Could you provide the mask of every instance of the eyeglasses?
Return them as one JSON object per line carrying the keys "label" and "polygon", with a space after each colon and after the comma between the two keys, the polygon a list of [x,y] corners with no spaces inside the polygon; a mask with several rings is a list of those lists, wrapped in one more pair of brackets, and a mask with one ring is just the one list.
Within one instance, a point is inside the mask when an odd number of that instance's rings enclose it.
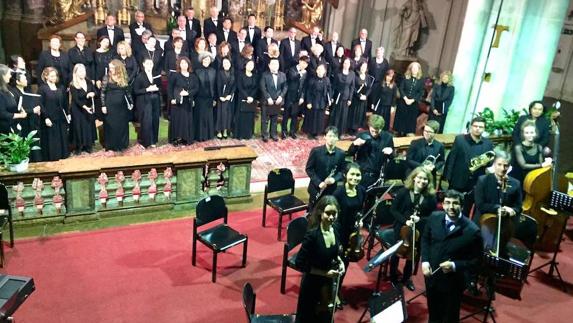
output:
{"label": "eyeglasses", "polygon": [[430,134],[434,134],[435,132],[431,130],[425,130],[424,128],[423,132],[426,133]]}

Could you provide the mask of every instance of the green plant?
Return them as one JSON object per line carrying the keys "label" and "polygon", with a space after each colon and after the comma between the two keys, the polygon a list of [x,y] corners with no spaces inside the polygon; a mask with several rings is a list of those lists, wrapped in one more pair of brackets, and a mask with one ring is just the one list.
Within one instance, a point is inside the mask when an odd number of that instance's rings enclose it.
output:
{"label": "green plant", "polygon": [[486,125],[485,131],[491,134],[498,132],[502,134],[511,134],[516,123],[521,113],[520,111],[513,110],[509,111],[505,109],[502,109],[503,117],[504,118],[496,120],[494,113],[490,108],[486,107],[483,111],[476,115],[483,117],[485,121]]}
{"label": "green plant", "polygon": [[36,136],[37,130],[31,131],[27,136],[23,137],[16,133],[12,129],[12,132],[8,134],[0,134],[0,159],[5,165],[12,164],[18,164],[29,157],[31,150],[38,150],[41,148],[34,144],[40,140]]}

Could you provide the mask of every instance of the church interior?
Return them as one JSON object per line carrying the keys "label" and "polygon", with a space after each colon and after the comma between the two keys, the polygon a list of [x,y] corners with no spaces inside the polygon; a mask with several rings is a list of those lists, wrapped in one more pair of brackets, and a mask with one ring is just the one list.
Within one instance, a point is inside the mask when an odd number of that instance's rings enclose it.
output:
{"label": "church interior", "polygon": [[[573,0],[0,0],[0,322],[472,322],[566,322],[573,312],[573,126],[573,53]],[[450,209],[476,228],[480,246],[474,263],[465,260],[471,252],[452,253],[436,263],[428,248],[437,248],[431,220],[440,216],[447,229]],[[326,251],[332,238],[342,269],[317,269],[309,240],[320,230]],[[330,219],[329,200],[339,195],[362,199],[355,209],[338,199],[335,218]],[[441,306],[456,317],[436,319]],[[451,304],[440,299],[459,292]],[[499,180],[487,188],[487,176]],[[443,294],[436,282],[451,288]],[[419,173],[425,174],[425,184],[418,184]],[[457,220],[454,231],[467,229]],[[340,166],[330,164],[341,153]],[[429,210],[422,212],[423,204],[432,202]],[[119,107],[125,114],[118,122]],[[456,198],[461,205],[449,207]]]}

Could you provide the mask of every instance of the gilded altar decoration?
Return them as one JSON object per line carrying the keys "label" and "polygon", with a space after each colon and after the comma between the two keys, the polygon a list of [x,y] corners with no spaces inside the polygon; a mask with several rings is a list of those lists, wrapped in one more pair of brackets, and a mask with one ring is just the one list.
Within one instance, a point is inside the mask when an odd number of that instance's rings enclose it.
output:
{"label": "gilded altar decoration", "polygon": [[148,188],[148,194],[151,200],[155,200],[155,196],[157,192],[157,189],[156,180],[158,176],[157,171],[155,168],[152,168],[148,173],[148,178],[150,182],[150,184]]}
{"label": "gilded altar decoration", "polygon": [[54,205],[56,209],[57,214],[60,214],[63,203],[63,198],[61,194],[60,193],[61,188],[63,187],[63,183],[60,177],[56,176],[52,179],[51,186],[54,190],[54,195],[52,199]]}
{"label": "gilded altar decoration", "polygon": [[122,2],[121,9],[118,10],[117,16],[117,20],[120,25],[129,25],[131,21],[131,15],[129,9],[130,5],[130,1],[128,0],[123,0]]}
{"label": "gilded altar decoration", "polygon": [[116,200],[118,201],[118,205],[122,206],[123,204],[123,199],[125,194],[124,191],[123,183],[125,180],[125,175],[124,177],[123,171],[118,171],[115,175],[115,181],[117,186],[115,194]]}
{"label": "gilded altar decoration", "polygon": [[400,8],[400,21],[398,26],[395,31],[394,38],[394,42],[395,46],[394,51],[394,56],[400,58],[410,58],[415,57],[416,46],[419,39],[421,29],[427,28],[427,21],[423,5],[422,0],[409,0]]}
{"label": "gilded altar decoration", "polygon": [[102,172],[98,178],[97,181],[99,183],[100,187],[99,198],[100,202],[103,207],[106,207],[106,205],[108,197],[108,193],[106,187],[106,185],[108,181],[108,177],[106,173]]}
{"label": "gilded altar decoration", "polygon": [[257,22],[257,26],[266,26],[266,16],[267,2],[265,1],[259,0],[257,4],[256,11]]}
{"label": "gilded altar decoration", "polygon": [[94,12],[94,19],[96,24],[103,24],[105,21],[107,13],[106,11],[105,4],[105,0],[96,0],[96,4]]}
{"label": "gilded altar decoration", "polygon": [[84,14],[82,7],[87,4],[88,0],[51,0],[49,7],[49,15],[48,22],[51,24],[57,24],[62,23],[79,16]]}
{"label": "gilded altar decoration", "polygon": [[311,28],[320,25],[321,23],[323,8],[323,4],[322,0],[301,0],[302,8],[302,22],[306,28]]}
{"label": "gilded altar decoration", "polygon": [[273,28],[276,30],[283,30],[284,24],[285,26],[284,15],[285,10],[284,5],[284,0],[276,0],[275,5]]}

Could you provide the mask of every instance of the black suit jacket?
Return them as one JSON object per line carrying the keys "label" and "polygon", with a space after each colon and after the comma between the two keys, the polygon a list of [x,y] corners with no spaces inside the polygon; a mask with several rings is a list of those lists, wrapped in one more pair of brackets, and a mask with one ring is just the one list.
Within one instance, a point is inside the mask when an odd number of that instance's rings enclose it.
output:
{"label": "black suit jacket", "polygon": [[336,49],[341,46],[342,46],[340,42],[336,43],[336,47],[335,51],[333,51],[332,44],[332,42],[328,42],[324,44],[324,54],[323,54],[326,60],[329,64],[331,64],[336,52]]}
{"label": "black suit jacket", "polygon": [[435,164],[434,172],[442,168],[445,162],[445,150],[444,145],[440,142],[436,140],[432,141],[432,145],[428,145],[426,140],[424,138],[420,138],[415,140],[411,142],[410,147],[408,148],[406,160],[410,171],[421,165],[428,156],[432,155],[437,158]]}
{"label": "black suit jacket", "polygon": [[[259,59],[264,56],[265,56],[268,51],[268,44],[266,38],[262,38],[264,39],[260,39],[257,43],[257,47],[255,49],[257,59]],[[278,44],[278,41],[276,39],[272,38],[271,40],[271,44],[272,43]]]}
{"label": "black suit jacket", "polygon": [[[140,26],[134,21],[129,25],[129,29],[131,38],[131,47],[133,48],[137,46],[142,46],[143,44],[141,40],[141,35],[136,33],[136,29]],[[150,24],[144,21],[142,25],[145,29],[151,31],[153,34],[153,31]]]}
{"label": "black suit jacket", "polygon": [[325,190],[325,194],[330,194],[335,191],[337,185],[335,184],[343,179],[343,175],[345,162],[345,155],[344,151],[337,147],[335,149],[333,153],[328,153],[326,145],[323,145],[312,148],[310,152],[305,168],[305,170],[310,180],[308,190],[312,198],[318,193],[320,183],[325,180],[333,170],[335,175],[331,176],[335,179],[336,183],[331,185]]}
{"label": "black suit jacket", "polygon": [[260,28],[256,26],[254,26],[254,30],[253,37],[251,37],[248,26],[243,27],[247,30],[247,35],[246,40],[248,40],[253,46],[256,50],[259,41],[262,37],[262,32]]}
{"label": "black suit jacket", "polygon": [[446,230],[445,219],[446,213],[443,211],[435,211],[427,220],[421,242],[421,261],[430,263],[432,270],[438,268],[440,263],[447,261],[453,261],[455,265],[455,271],[446,274],[440,270],[425,280],[427,288],[433,288],[454,293],[461,293],[465,288],[465,273],[469,271],[474,271],[480,262],[482,254],[482,240],[479,228],[474,223],[464,216],[458,219],[455,228],[450,232]]}
{"label": "black suit jacket", "polygon": [[235,31],[231,30],[230,29],[228,35],[227,39],[225,39],[224,31],[225,30],[221,29],[217,31],[217,44],[219,44],[224,41],[226,40],[226,41],[231,44],[237,42],[238,38],[237,39],[237,34]]}
{"label": "black suit jacket", "polygon": [[[366,39],[365,47],[364,51],[362,55],[364,58],[369,59],[372,57],[372,41],[368,39]],[[354,39],[351,44],[351,51],[353,51],[354,47],[357,45],[361,45],[360,39],[358,38],[359,39]]]}
{"label": "black suit jacket", "polygon": [[[198,38],[202,36],[202,30],[200,22],[197,18],[193,18],[191,23],[188,18],[186,28],[195,32],[195,38]],[[191,26],[192,24],[192,28]]]}
{"label": "black suit jacket", "polygon": [[[114,35],[113,39],[110,39],[111,43],[111,45],[114,49],[116,47],[118,42],[121,41],[125,40],[123,29],[117,26],[114,26]],[[107,30],[107,26],[104,26],[98,29],[96,34],[98,39],[103,36],[105,36],[109,37],[108,31]]]}
{"label": "black suit jacket", "polygon": [[301,44],[299,40],[294,39],[294,57],[292,54],[292,50],[289,38],[288,37],[281,40],[279,45],[281,66],[281,71],[288,71],[292,67],[298,63],[298,56],[301,49]]}
{"label": "black suit jacket", "polygon": [[[500,202],[500,192],[497,179],[494,174],[487,174],[479,177],[474,191],[475,201],[475,211],[473,219],[477,224],[482,214],[489,213],[497,214],[498,209],[501,207]],[[512,177],[508,177],[508,183],[506,191],[503,195],[503,206],[511,207],[516,213],[516,215],[521,214],[522,208],[522,190],[519,181]]]}
{"label": "black suit jacket", "polygon": [[446,164],[444,170],[444,175],[448,182],[450,187],[463,192],[467,192],[472,189],[475,182],[479,176],[484,174],[483,168],[476,171],[473,175],[469,170],[469,163],[472,158],[491,150],[493,150],[493,144],[489,139],[484,138],[478,143],[474,142],[469,134],[463,135],[464,134],[456,136],[452,148],[446,160]]}
{"label": "black suit jacket", "polygon": [[[310,35],[303,37],[301,41],[301,49],[307,51],[310,56],[311,52],[312,42]],[[317,36],[316,41],[316,43],[319,44],[323,45],[323,43]]]}
{"label": "black suit jacket", "polygon": [[[277,86],[275,87],[272,74],[269,72],[265,72],[262,76],[260,81],[261,99],[261,103],[266,106],[267,105],[267,101],[270,97],[274,102],[278,97],[282,97],[282,106],[284,103],[287,90],[287,81],[286,76],[283,72],[278,72],[277,79]],[[273,105],[273,107],[278,107],[277,105]]]}
{"label": "black suit jacket", "polygon": [[205,36],[206,40],[211,33],[218,34],[218,30],[222,30],[222,19],[218,19],[217,21],[217,25],[215,25],[211,17],[205,19],[203,24],[204,38]]}
{"label": "black suit jacket", "polygon": [[288,70],[287,77],[287,83],[288,81],[286,99],[285,105],[289,105],[294,104],[298,107],[298,101],[302,98],[304,99],[305,88],[307,76],[308,76],[308,72],[303,73],[302,76],[298,71],[297,67],[293,66]]}

